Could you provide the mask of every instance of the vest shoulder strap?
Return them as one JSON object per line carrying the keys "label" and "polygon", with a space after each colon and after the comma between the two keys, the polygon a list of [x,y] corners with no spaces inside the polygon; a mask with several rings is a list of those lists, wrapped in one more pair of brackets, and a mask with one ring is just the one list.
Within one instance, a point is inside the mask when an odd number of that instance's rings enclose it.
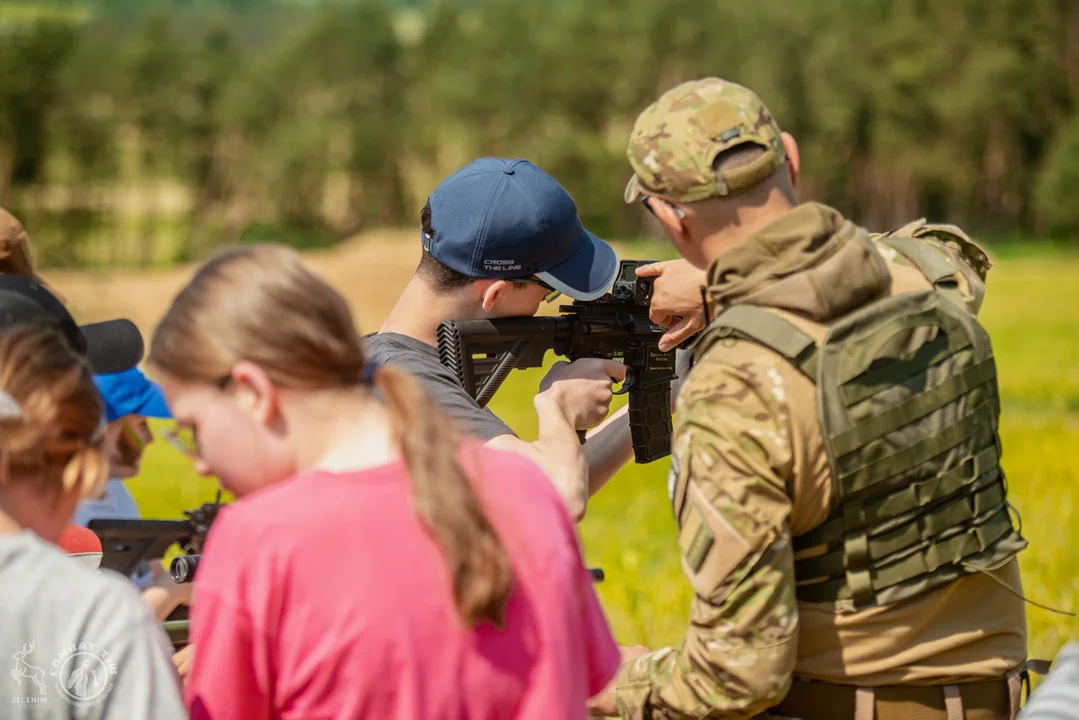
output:
{"label": "vest shoulder strap", "polygon": [[880,241],[891,247],[909,260],[944,297],[961,308],[967,308],[956,278],[959,269],[942,249],[914,237],[904,236],[897,237],[885,236]]}
{"label": "vest shoulder strap", "polygon": [[933,223],[928,223],[924,217],[901,227],[883,234],[884,237],[901,237],[930,238],[957,251],[962,258],[968,263],[984,282],[992,265],[986,252],[978,245],[959,227],[953,224]]}
{"label": "vest shoulder strap", "polygon": [[815,383],[817,374],[817,345],[811,337],[793,324],[764,308],[748,305],[734,305],[723,311],[706,327],[694,349],[699,356],[718,340],[725,337],[736,336],[756,342],[769,348],[784,357]]}
{"label": "vest shoulder strap", "polygon": [[935,285],[953,276],[958,269],[949,260],[945,254],[934,247],[913,237],[886,237],[881,241],[903,255],[922,272],[931,283]]}

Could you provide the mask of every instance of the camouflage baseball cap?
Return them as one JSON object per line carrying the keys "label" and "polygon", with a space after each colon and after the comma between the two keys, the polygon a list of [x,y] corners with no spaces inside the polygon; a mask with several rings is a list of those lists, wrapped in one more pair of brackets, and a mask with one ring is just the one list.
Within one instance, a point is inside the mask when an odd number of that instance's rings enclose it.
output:
{"label": "camouflage baseball cap", "polygon": [[[787,159],[778,125],[759,97],[752,91],[740,85],[717,78],[706,78],[683,83],[668,91],[639,115],[632,131],[627,150],[628,159],[635,172],[625,189],[625,201],[630,204],[642,195],[651,195],[675,202],[688,203],[741,192],[770,177]],[[768,151],[749,165],[724,172],[718,180],[711,166],[718,153],[746,143],[755,143]]]}

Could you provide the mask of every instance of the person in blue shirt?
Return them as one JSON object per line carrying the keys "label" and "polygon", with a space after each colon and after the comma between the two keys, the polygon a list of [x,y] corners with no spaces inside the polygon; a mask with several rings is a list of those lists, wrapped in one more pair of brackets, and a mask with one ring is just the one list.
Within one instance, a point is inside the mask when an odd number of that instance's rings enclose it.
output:
{"label": "person in blue shirt", "polygon": [[[121,372],[95,375],[94,380],[103,401],[106,425],[103,447],[109,463],[109,478],[101,495],[95,498],[88,498],[79,504],[72,522],[85,526],[93,519],[141,519],[142,515],[124,481],[138,475],[143,454],[155,438],[148,422],[148,418],[171,419],[172,415],[160,386],[149,379],[138,367]],[[190,604],[192,585],[175,583],[159,559],[142,562],[131,578],[142,592],[143,597],[162,621],[180,605]]]}

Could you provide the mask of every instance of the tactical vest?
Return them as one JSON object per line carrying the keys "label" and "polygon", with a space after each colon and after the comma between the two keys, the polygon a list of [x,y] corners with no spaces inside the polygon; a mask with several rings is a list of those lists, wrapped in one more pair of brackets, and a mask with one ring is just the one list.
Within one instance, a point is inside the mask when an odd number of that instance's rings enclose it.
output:
{"label": "tactical vest", "polygon": [[[773,310],[749,305],[732,305],[710,323],[694,348],[698,357],[717,340],[731,336],[765,345],[787,359],[816,385],[818,417],[833,479],[835,509],[823,524],[794,539],[796,594],[801,602],[832,602],[856,610],[908,599],[969,574],[998,568],[1027,545],[1011,521],[998,432],[999,396],[990,338],[963,300],[952,261],[944,251],[915,237],[950,229],[918,223],[876,238],[908,259],[930,282],[933,288],[878,299],[830,322],[820,344]],[[964,254],[981,251],[961,245],[962,237],[951,238]]]}

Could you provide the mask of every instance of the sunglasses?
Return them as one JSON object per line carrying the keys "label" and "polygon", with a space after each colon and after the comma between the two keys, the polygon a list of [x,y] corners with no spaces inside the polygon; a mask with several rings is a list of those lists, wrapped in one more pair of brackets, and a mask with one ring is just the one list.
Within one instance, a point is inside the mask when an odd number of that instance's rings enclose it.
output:
{"label": "sunglasses", "polygon": [[547,304],[552,302],[562,295],[561,291],[556,290],[546,283],[536,278],[515,278],[512,282],[537,285],[546,289],[547,291],[543,299]]}

